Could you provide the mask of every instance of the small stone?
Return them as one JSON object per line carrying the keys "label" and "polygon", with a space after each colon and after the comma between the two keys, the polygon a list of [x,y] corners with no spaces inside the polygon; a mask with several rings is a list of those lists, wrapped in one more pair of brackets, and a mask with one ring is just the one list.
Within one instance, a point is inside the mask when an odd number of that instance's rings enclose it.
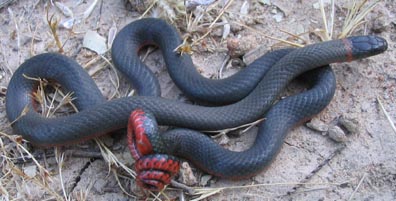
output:
{"label": "small stone", "polygon": [[125,149],[125,150],[118,154],[116,154],[117,157],[120,161],[121,162],[127,166],[131,166],[135,163],[135,159],[131,156],[133,155],[131,154],[129,149]]}
{"label": "small stone", "polygon": [[199,185],[202,186],[207,186],[209,182],[212,178],[212,175],[204,175],[203,177],[202,175]]}
{"label": "small stone", "polygon": [[181,166],[180,172],[181,178],[181,182],[185,184],[190,186],[195,185],[199,182],[193,173],[193,172],[191,168],[187,162],[183,162]]}
{"label": "small stone", "polygon": [[327,124],[320,120],[316,118],[315,118],[310,121],[311,122],[306,123],[306,126],[311,129],[315,131],[322,132],[327,132],[329,130],[329,126]]}
{"label": "small stone", "polygon": [[274,18],[276,22],[281,22],[283,19],[283,14],[282,13],[278,13],[274,15],[273,18]]}
{"label": "small stone", "polygon": [[265,5],[271,5],[271,0],[260,0],[259,3],[261,3]]}
{"label": "small stone", "polygon": [[32,178],[36,176],[37,172],[36,166],[34,165],[30,165],[32,166],[27,166],[23,168],[23,169],[24,175],[25,173],[28,177]]}
{"label": "small stone", "polygon": [[88,30],[85,35],[83,41],[83,47],[84,47],[93,51],[100,55],[105,53],[108,49],[106,41],[106,38],[105,38],[100,35],[95,31]]}
{"label": "small stone", "polygon": [[236,58],[240,57],[253,48],[254,48],[254,44],[256,43],[255,38],[251,36],[247,36],[242,38],[235,37],[231,38],[229,37],[227,40],[227,46],[228,52],[231,58]]}
{"label": "small stone", "polygon": [[361,105],[361,111],[364,112],[368,112],[371,107],[371,102],[367,101],[365,103],[364,101]]}
{"label": "small stone", "polygon": [[337,142],[344,142],[348,139],[347,138],[344,132],[340,127],[336,126],[333,126],[329,128],[328,133],[329,137],[333,140]]}
{"label": "small stone", "polygon": [[386,21],[384,17],[378,17],[380,18],[376,18],[373,23],[372,28],[371,28],[373,32],[377,33],[381,33],[385,31],[388,24],[387,22],[386,24]]}
{"label": "small stone", "polygon": [[106,185],[109,182],[104,179],[98,178],[100,179],[96,180],[93,186],[93,188],[96,192],[100,193],[99,194],[104,192],[104,189]]}
{"label": "small stone", "polygon": [[218,142],[218,144],[223,145],[224,145],[228,144],[230,140],[229,141],[229,137],[225,134],[221,135],[220,136]]}
{"label": "small stone", "polygon": [[339,120],[340,125],[346,129],[349,133],[355,134],[359,133],[359,123],[356,119],[344,117],[341,117]]}
{"label": "small stone", "polygon": [[231,66],[236,67],[244,67],[246,66],[242,60],[243,59],[237,58],[235,58],[231,60]]}

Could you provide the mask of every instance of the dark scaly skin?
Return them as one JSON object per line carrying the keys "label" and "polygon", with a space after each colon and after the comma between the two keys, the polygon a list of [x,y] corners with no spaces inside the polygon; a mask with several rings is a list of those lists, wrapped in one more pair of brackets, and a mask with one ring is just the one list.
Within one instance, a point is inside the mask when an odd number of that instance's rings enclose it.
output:
{"label": "dark scaly skin", "polygon": [[[216,143],[210,138],[197,131],[188,129],[173,129],[162,134],[151,132],[153,126],[157,124],[150,114],[139,109],[132,112],[133,114],[138,113],[142,115],[150,125],[146,123],[142,127],[147,128],[147,136],[143,137],[145,140],[150,139],[145,144],[152,148],[152,151],[156,153],[178,156],[192,162],[202,170],[216,176],[231,179],[240,179],[249,177],[256,174],[268,166],[280,149],[284,139],[292,125],[296,125],[318,113],[328,105],[334,95],[336,84],[335,75],[329,66],[325,66],[303,74],[305,81],[309,83],[311,87],[307,90],[301,93],[281,100],[272,107],[265,116],[265,121],[260,124],[258,133],[253,145],[247,150],[240,152],[229,151]],[[155,179],[156,182],[143,180],[140,172],[141,168],[146,170],[145,175],[149,172],[154,171],[150,174],[162,174],[169,175],[168,172],[172,172],[170,168],[154,168],[150,171],[150,167],[144,166],[142,161],[147,161],[154,157],[149,153],[140,152],[139,156],[134,158],[140,165],[136,166],[138,183],[142,187],[150,190],[159,191],[163,189],[164,185],[169,184],[166,179]],[[167,167],[171,164],[175,163],[175,159],[168,161],[164,158],[158,166]],[[133,137],[134,140],[129,142],[133,147],[137,147],[137,141],[142,140],[142,137]],[[139,121],[134,121],[129,121],[128,128],[131,124],[135,126],[142,125]],[[132,138],[136,133],[132,132],[128,132],[128,138]],[[305,101],[303,97],[312,97],[309,101]],[[132,154],[137,150],[131,149]]]}
{"label": "dark scaly skin", "polygon": [[[231,179],[240,179],[249,177],[258,173],[268,166],[280,149],[284,139],[290,129],[315,115],[324,109],[330,102],[334,94],[336,86],[335,76],[330,67],[323,67],[311,72],[304,74],[308,78],[311,83],[311,88],[299,94],[283,99],[278,102],[266,113],[264,122],[259,125],[259,129],[253,145],[247,150],[240,152],[236,152],[228,150],[215,143],[211,138],[196,131],[188,129],[176,129],[168,131],[160,135],[163,141],[162,153],[166,153],[184,158],[192,162],[201,169],[213,175],[220,177]],[[305,101],[304,97],[312,97]]]}
{"label": "dark scaly skin", "polygon": [[186,54],[181,55],[174,51],[182,42],[181,38],[175,28],[161,20],[148,18],[136,21],[124,27],[117,35],[113,43],[112,50],[112,59],[115,65],[130,81],[137,90],[139,95],[144,96],[160,96],[160,88],[156,76],[139,60],[138,51],[144,44],[155,44],[162,50],[163,56],[169,73],[172,79],[181,90],[187,95],[194,99],[219,104],[232,103],[240,100],[249,94],[262,79],[263,75],[282,57],[294,49],[284,49],[268,53],[267,55],[255,61],[246,68],[234,75],[227,78],[218,80],[206,78],[201,75],[194,66],[190,56]]}
{"label": "dark scaly skin", "polygon": [[[78,64],[63,56],[56,54],[44,54],[36,56],[26,61],[14,74],[8,87],[6,101],[7,115],[16,133],[21,135],[26,139],[35,144],[44,146],[69,144],[110,132],[117,129],[126,127],[130,112],[139,107],[153,114],[160,125],[168,125],[201,130],[215,130],[238,126],[256,120],[264,115],[275,101],[278,95],[290,80],[304,72],[330,63],[347,61],[377,54],[386,50],[387,44],[384,39],[373,36],[358,36],[341,40],[337,40],[315,44],[294,50],[284,56],[272,67],[268,71],[253,91],[240,101],[226,106],[214,107],[197,106],[157,97],[130,97],[104,102],[96,86],[89,76]],[[46,118],[35,112],[30,96],[35,89],[37,82],[32,80],[26,79],[23,75],[30,77],[38,77],[56,80],[68,90],[74,92],[76,97],[75,104],[80,108],[81,112],[64,117]],[[266,153],[252,152],[244,159],[256,161]],[[283,114],[276,114],[274,118],[279,122],[295,122],[290,120]],[[315,97],[308,94],[302,99],[293,101],[310,103]],[[276,142],[280,139],[271,135],[274,140],[260,146],[278,146]],[[226,161],[236,166],[243,166],[240,160]],[[287,102],[285,110],[294,110],[293,102]],[[162,49],[163,53],[174,54],[172,49]],[[245,175],[255,172],[254,168],[245,172],[238,172]],[[285,129],[294,126],[290,123],[284,123]],[[27,106],[27,113],[20,116]],[[198,161],[207,160],[200,157]],[[258,143],[265,142],[258,139]],[[146,35],[151,33],[141,33]],[[213,147],[204,147],[210,149]],[[210,144],[206,146],[214,146]]]}

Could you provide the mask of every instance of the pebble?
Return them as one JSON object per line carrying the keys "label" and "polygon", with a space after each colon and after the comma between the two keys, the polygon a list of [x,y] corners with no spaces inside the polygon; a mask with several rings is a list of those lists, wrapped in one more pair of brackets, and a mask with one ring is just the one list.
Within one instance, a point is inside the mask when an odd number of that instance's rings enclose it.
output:
{"label": "pebble", "polygon": [[244,67],[247,65],[242,61],[243,60],[239,58],[235,58],[231,60],[231,66],[236,67]]}
{"label": "pebble", "polygon": [[125,149],[125,150],[118,154],[116,154],[117,158],[124,164],[128,166],[132,166],[135,162],[135,160],[132,156],[129,150],[130,149]]}
{"label": "pebble", "polygon": [[377,33],[381,33],[385,31],[387,26],[387,25],[386,21],[384,17],[380,17],[376,19],[375,19],[373,23],[372,28],[371,28],[373,32]]}
{"label": "pebble", "polygon": [[227,40],[227,47],[229,54],[231,58],[237,58],[241,56],[246,54],[249,50],[253,49],[254,44],[256,44],[255,38],[250,36],[248,37],[239,38],[237,37],[230,38],[230,36]]}
{"label": "pebble", "polygon": [[339,124],[345,128],[348,132],[352,134],[356,134],[359,133],[359,124],[357,120],[353,118],[341,117],[339,120]]}
{"label": "pebble", "polygon": [[336,126],[333,126],[329,128],[328,133],[329,137],[333,140],[337,142],[343,142],[347,141],[347,138],[345,133],[340,127]]}
{"label": "pebble", "polygon": [[181,178],[181,182],[187,185],[192,186],[197,184],[199,182],[193,173],[193,172],[191,168],[187,162],[183,162],[181,166],[180,172]]}
{"label": "pebble", "polygon": [[230,140],[228,136],[225,134],[222,135],[221,134],[218,140],[218,144],[223,145],[227,145],[228,144]]}
{"label": "pebble", "polygon": [[315,118],[310,121],[311,122],[306,123],[306,126],[311,129],[315,131],[322,132],[324,133],[328,131],[329,130],[329,126],[327,124],[320,120],[316,118]]}
{"label": "pebble", "polygon": [[201,177],[200,184],[199,182],[200,186],[207,186],[209,182],[212,178],[212,175],[204,175]]}
{"label": "pebble", "polygon": [[35,177],[37,173],[37,169],[35,165],[30,165],[32,166],[26,166],[23,168],[23,172],[29,177],[31,178]]}
{"label": "pebble", "polygon": [[108,182],[107,180],[100,178],[96,180],[93,186],[93,189],[100,194],[104,192],[104,189],[106,185]]}

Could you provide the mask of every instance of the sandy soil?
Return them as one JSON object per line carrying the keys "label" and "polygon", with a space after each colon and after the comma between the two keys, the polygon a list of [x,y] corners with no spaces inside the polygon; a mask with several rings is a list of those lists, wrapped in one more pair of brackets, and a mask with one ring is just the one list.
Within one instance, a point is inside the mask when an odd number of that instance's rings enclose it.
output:
{"label": "sandy soil", "polygon": [[[392,119],[396,119],[396,52],[396,6],[392,0],[382,0],[366,18],[366,22],[352,34],[375,34],[383,37],[389,41],[389,50],[381,55],[354,62],[333,65],[338,81],[336,94],[332,102],[322,113],[315,117],[313,125],[325,127],[322,133],[304,125],[291,130],[278,156],[266,171],[248,180],[233,181],[211,178],[193,167],[193,175],[198,183],[191,182],[194,187],[219,187],[244,186],[254,184],[266,184],[257,187],[226,189],[212,196],[208,200],[337,200],[394,200],[396,196],[396,161],[395,152],[396,134],[381,108],[378,98]],[[65,192],[74,200],[118,200],[141,199],[153,196],[143,194],[135,185],[134,180],[118,167],[108,165],[102,157],[99,149],[93,141],[61,149],[66,153],[61,175],[52,149],[43,149],[24,144],[51,174],[47,187],[43,187],[34,182],[41,176],[32,160],[22,161],[14,160],[16,165],[26,174],[33,168],[32,176],[36,179],[29,179],[25,175],[19,176],[5,164],[5,156],[2,152],[1,192],[2,200],[21,199],[31,200],[60,199],[64,196],[61,184],[63,180]],[[14,134],[6,117],[5,110],[5,91],[12,74],[23,61],[38,53],[58,51],[46,20],[46,1],[17,1],[0,10],[0,101],[0,115],[1,133]],[[137,11],[128,9],[122,0],[115,1],[99,1],[89,17],[73,28],[74,34],[63,28],[57,29],[60,41],[65,42],[64,53],[86,67],[89,72],[96,72],[93,76],[104,95],[109,98],[116,92],[116,97],[125,96],[131,88],[122,77],[119,90],[114,86],[115,74],[108,64],[94,53],[82,47],[84,36],[87,30],[93,30],[107,38],[110,29],[115,26],[118,30],[141,15]],[[290,36],[280,30],[296,34],[306,33],[322,27],[321,11],[317,8],[317,0],[290,1],[271,0],[272,4],[268,5],[251,1],[248,16],[242,16],[241,21],[270,36],[286,39]],[[194,49],[193,60],[204,76],[217,78],[217,73],[227,54],[227,40],[221,40],[224,26],[219,26]],[[228,38],[238,38],[241,44],[237,47],[247,52],[260,48],[268,51],[276,42],[248,29],[233,25]],[[186,100],[182,94],[172,82],[168,75],[160,51],[153,51],[146,62],[159,77],[164,97]],[[123,136],[105,137],[104,141],[121,161],[127,165],[132,166],[133,162],[127,150]],[[235,150],[243,150],[253,142],[256,127],[236,138],[234,134],[221,139],[225,147]],[[239,18],[243,1],[234,1],[222,20],[234,21]],[[345,5],[336,2],[335,32],[338,34],[346,15]],[[75,7],[77,0],[63,1],[75,13],[83,13],[94,0],[87,0]],[[3,149],[16,150],[14,144],[2,134],[1,141]],[[170,199],[177,199],[182,195],[178,189],[164,191]],[[65,17],[58,9],[50,7],[49,13],[64,21]],[[313,34],[304,34],[303,38],[312,43],[319,39]],[[231,74],[241,68],[230,64],[224,74]],[[128,197],[119,186],[119,182],[131,194],[136,197]],[[326,132],[328,126],[332,131],[341,127],[343,132]],[[181,22],[178,26],[182,33],[187,32]],[[166,195],[160,195],[160,199],[167,200]],[[113,171],[117,171],[118,178],[114,177]],[[186,199],[195,198],[185,194]],[[183,181],[181,175],[177,181]]]}

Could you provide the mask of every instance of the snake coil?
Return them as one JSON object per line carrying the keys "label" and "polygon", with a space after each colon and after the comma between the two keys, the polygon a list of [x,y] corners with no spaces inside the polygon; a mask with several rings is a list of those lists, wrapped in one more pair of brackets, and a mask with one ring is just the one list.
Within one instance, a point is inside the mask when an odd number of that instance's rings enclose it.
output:
{"label": "snake coil", "polygon": [[[212,174],[227,178],[243,178],[256,174],[270,162],[278,151],[288,130],[298,123],[320,112],[330,101],[335,91],[335,76],[328,64],[336,62],[343,62],[364,58],[384,52],[387,48],[386,40],[376,36],[358,36],[308,45],[302,48],[280,50],[268,53],[251,64],[245,69],[231,77],[223,80],[211,80],[202,77],[194,67],[188,55],[179,55],[173,51],[182,41],[173,27],[161,20],[148,18],[133,22],[122,29],[117,35],[112,47],[112,56],[115,66],[130,79],[140,96],[127,97],[106,101],[94,82],[79,64],[67,57],[53,53],[47,53],[35,56],[25,61],[15,72],[9,84],[6,96],[6,104],[7,116],[17,134],[34,144],[44,146],[64,145],[99,136],[127,126],[130,113],[137,109],[152,114],[159,124],[180,127],[165,133],[155,140],[148,139],[154,150],[139,147],[139,151],[151,155],[158,152],[182,157],[191,161],[198,167]],[[145,44],[155,44],[160,47],[170,74],[177,86],[189,96],[217,104],[226,102],[226,105],[213,107],[193,105],[159,97],[160,92],[158,82],[152,72],[148,70],[138,57],[138,49]],[[31,94],[36,91],[38,83],[25,77],[43,78],[55,80],[67,91],[73,92],[75,98],[73,102],[80,112],[66,116],[51,118],[44,117],[36,112]],[[234,127],[254,121],[265,116],[267,120],[261,124],[255,141],[251,148],[242,152],[233,152],[223,149],[208,137],[190,129],[205,130],[216,130]],[[290,81],[303,73],[308,76],[311,87],[306,91],[279,101],[274,105],[279,94]],[[160,178],[168,182],[172,176],[148,173],[139,178],[144,187],[151,188],[156,185],[157,180],[151,181],[147,177]],[[143,163],[137,162],[138,167],[146,163],[150,169],[159,156],[155,155],[150,160],[142,159]],[[145,138],[136,126],[137,139]],[[179,166],[171,163],[172,169],[177,170]]]}

